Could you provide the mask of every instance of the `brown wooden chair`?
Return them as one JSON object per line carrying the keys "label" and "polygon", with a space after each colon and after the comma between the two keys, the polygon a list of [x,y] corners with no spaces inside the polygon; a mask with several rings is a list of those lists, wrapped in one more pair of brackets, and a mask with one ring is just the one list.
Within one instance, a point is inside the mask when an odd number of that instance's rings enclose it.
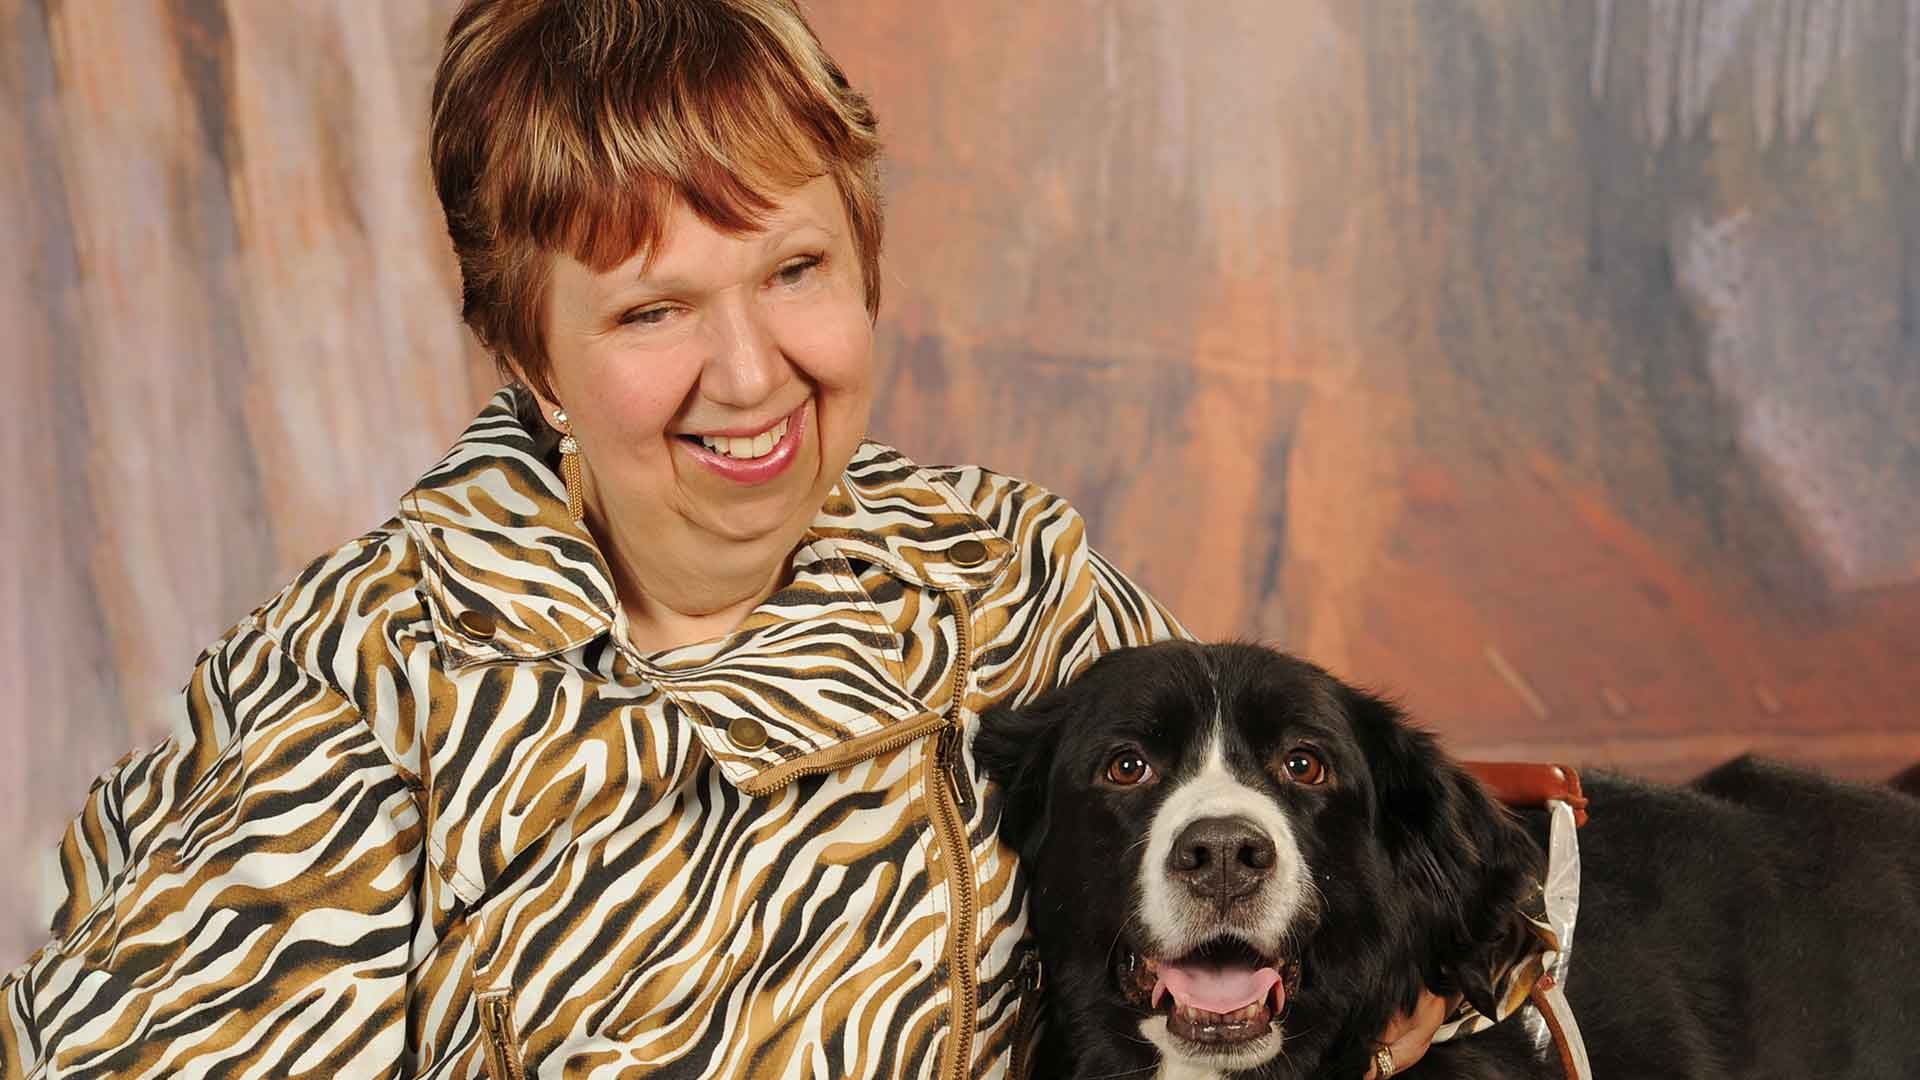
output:
{"label": "brown wooden chair", "polygon": [[1588,801],[1582,789],[1578,771],[1568,766],[1550,763],[1510,762],[1469,762],[1463,763],[1495,796],[1508,805],[1520,809],[1544,809],[1551,801],[1564,801],[1573,809],[1576,825],[1584,825],[1588,818]]}

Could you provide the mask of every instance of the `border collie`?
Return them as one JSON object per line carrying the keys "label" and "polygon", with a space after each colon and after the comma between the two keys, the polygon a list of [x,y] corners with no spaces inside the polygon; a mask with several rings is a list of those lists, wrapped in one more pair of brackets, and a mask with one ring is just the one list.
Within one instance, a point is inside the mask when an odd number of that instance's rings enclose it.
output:
{"label": "border collie", "polygon": [[[1174,642],[1110,653],[1075,681],[1019,709],[994,709],[984,718],[974,746],[1030,885],[1030,922],[1046,972],[1048,1021],[1034,1076],[1360,1078],[1391,1015],[1412,1005],[1423,985],[1502,1021],[1474,1035],[1436,1044],[1410,1075],[1420,1079],[1561,1077],[1561,1060],[1531,1004],[1515,1005],[1501,980],[1540,945],[1523,910],[1544,879],[1544,815],[1510,812],[1391,704],[1296,658],[1255,646]],[[1584,779],[1593,817],[1579,832],[1583,879],[1566,989],[1597,1080],[1668,1078],[1913,1080],[1920,1063],[1920,802],[1891,790],[1847,785],[1780,765],[1742,758],[1678,789],[1593,773]]]}

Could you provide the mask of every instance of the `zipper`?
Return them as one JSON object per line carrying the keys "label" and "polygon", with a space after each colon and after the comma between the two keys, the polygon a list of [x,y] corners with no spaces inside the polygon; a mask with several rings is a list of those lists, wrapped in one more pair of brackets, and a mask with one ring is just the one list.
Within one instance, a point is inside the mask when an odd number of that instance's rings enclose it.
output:
{"label": "zipper", "polygon": [[[943,729],[951,721],[945,716],[931,721],[914,725],[871,745],[858,758],[863,760],[885,754],[925,737],[930,732]],[[757,797],[779,791],[803,778],[844,769],[851,763],[847,760],[837,758],[821,763],[804,766],[782,775],[778,781],[764,787],[741,784],[740,789],[744,794]]]}
{"label": "zipper", "polygon": [[964,593],[956,592],[956,669],[949,711],[936,748],[936,765],[946,781],[928,784],[938,838],[947,857],[947,875],[952,901],[950,930],[950,980],[953,1003],[947,1067],[942,1074],[961,1080],[969,1074],[978,1004],[978,986],[974,955],[976,902],[972,855],[961,806],[972,804],[972,792],[959,763],[960,722],[970,670],[970,607]]}
{"label": "zipper", "polygon": [[1044,969],[1036,950],[1030,946],[1023,951],[1016,976],[1018,994],[1009,1080],[1028,1080],[1032,1064],[1031,1058],[1035,1048],[1034,1043],[1042,1016],[1041,995],[1044,989]]}
{"label": "zipper", "polygon": [[510,992],[496,992],[481,997],[476,1001],[486,1044],[488,1080],[524,1080],[524,1066],[515,1043]]}
{"label": "zipper", "polygon": [[[951,717],[942,716],[891,731],[886,738],[863,746],[859,754],[851,758],[826,753],[825,759],[782,772],[777,780],[763,786],[749,780],[738,786],[743,793],[756,798],[777,792],[804,778],[841,770],[856,760],[864,760],[890,753],[925,737],[930,733],[953,722]],[[638,671],[643,670],[638,657],[624,642],[624,635],[616,635],[616,650]],[[972,793],[968,791],[967,806],[971,806]],[[658,682],[654,686],[658,692]]]}

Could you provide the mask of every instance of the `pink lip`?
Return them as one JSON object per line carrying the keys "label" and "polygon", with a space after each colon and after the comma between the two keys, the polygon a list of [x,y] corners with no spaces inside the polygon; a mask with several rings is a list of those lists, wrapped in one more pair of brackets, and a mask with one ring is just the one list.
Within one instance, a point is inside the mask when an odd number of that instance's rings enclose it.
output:
{"label": "pink lip", "polygon": [[[746,486],[766,483],[787,471],[798,458],[799,450],[805,438],[811,398],[786,417],[778,418],[755,431],[725,432],[727,436],[751,437],[777,426],[782,418],[790,421],[787,433],[769,453],[758,459],[744,461],[712,452],[695,440],[685,439],[676,440],[690,457],[703,466],[727,479]],[[721,432],[706,433],[719,438]]]}

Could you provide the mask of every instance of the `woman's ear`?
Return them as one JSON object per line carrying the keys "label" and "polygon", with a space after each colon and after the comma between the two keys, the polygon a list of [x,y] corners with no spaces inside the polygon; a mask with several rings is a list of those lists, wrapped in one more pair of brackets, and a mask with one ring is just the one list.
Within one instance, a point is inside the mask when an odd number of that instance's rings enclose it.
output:
{"label": "woman's ear", "polygon": [[981,773],[1005,791],[998,829],[1004,841],[1024,858],[1030,858],[1046,834],[1050,808],[1049,777],[1060,730],[1066,715],[1072,711],[1071,701],[1064,691],[1056,690],[1022,707],[993,706],[983,716],[972,748]]}
{"label": "woman's ear", "polygon": [[1373,768],[1378,833],[1391,863],[1395,888],[1409,904],[1415,920],[1412,942],[1422,977],[1430,988],[1443,993],[1459,990],[1484,1015],[1495,1016],[1498,979],[1532,947],[1531,934],[1519,907],[1541,858],[1537,846],[1508,811],[1472,775],[1442,752],[1432,736],[1409,726],[1396,706],[1351,688],[1347,705]]}
{"label": "woman's ear", "polygon": [[530,379],[524,369],[516,362],[509,361],[507,365],[515,380],[519,382],[526,396],[533,401],[544,426],[558,431],[559,425],[555,417],[563,414],[562,408],[550,395],[550,388],[545,387],[543,383]]}

